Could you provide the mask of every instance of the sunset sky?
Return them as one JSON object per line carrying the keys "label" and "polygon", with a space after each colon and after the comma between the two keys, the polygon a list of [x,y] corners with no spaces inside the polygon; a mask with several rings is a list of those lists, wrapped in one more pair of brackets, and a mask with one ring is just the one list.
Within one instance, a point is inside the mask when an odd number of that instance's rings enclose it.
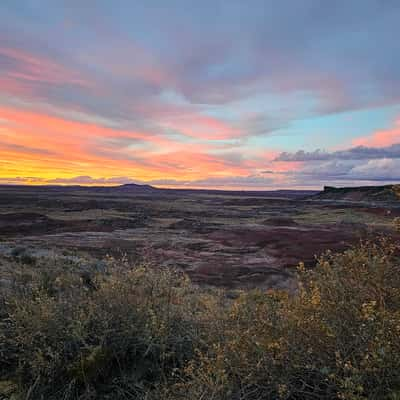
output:
{"label": "sunset sky", "polygon": [[126,0],[0,0],[0,183],[107,185],[129,183],[148,183],[156,186],[235,189],[319,188],[324,185],[368,185],[400,182],[400,0],[266,0],[254,1]]}

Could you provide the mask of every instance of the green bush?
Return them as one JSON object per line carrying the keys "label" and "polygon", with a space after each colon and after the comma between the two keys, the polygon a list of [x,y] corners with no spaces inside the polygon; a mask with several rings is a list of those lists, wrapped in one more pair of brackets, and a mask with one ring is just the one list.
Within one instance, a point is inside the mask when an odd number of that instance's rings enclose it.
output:
{"label": "green bush", "polygon": [[298,269],[298,293],[256,290],[241,292],[240,296],[228,296],[225,292],[194,287],[185,275],[176,271],[145,267],[130,268],[127,264],[110,261],[99,273],[61,263],[39,260],[33,266],[14,259],[3,261],[2,269],[7,284],[0,287],[0,397],[18,399],[170,399],[254,400],[259,399],[381,399],[394,400],[400,398],[400,274],[396,247],[381,239],[378,243],[366,242],[341,254],[327,253],[320,258],[316,267],[308,270],[301,264]]}

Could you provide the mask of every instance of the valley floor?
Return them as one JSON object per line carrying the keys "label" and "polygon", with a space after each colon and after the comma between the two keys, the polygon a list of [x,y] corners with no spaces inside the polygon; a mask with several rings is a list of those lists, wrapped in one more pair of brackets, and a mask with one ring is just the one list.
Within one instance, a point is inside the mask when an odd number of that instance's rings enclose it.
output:
{"label": "valley floor", "polygon": [[300,192],[278,194],[265,192],[261,195],[223,192],[167,191],[157,190],[152,193],[134,193],[84,188],[23,188],[2,186],[0,190],[0,253],[7,256],[14,252],[23,252],[34,258],[51,254],[55,257],[79,257],[101,259],[108,255],[127,258],[132,263],[148,263],[162,266],[179,268],[187,272],[193,281],[200,284],[238,288],[254,287],[292,289],[294,267],[300,262],[310,265],[315,264],[315,257],[328,250],[341,251],[365,238],[378,233],[394,236],[392,225],[393,218],[400,215],[400,206],[336,201],[310,200]]}

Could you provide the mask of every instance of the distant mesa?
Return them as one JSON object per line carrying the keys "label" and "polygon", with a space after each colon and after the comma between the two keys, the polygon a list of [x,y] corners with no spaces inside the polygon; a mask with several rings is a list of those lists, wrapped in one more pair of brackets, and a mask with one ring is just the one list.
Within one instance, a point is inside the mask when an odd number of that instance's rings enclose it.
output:
{"label": "distant mesa", "polygon": [[323,191],[311,197],[314,200],[328,200],[362,202],[370,202],[374,203],[381,202],[391,203],[396,202],[400,202],[400,185],[384,185],[382,186],[372,186],[350,187],[345,187],[339,188],[331,186],[325,186]]}
{"label": "distant mesa", "polygon": [[99,193],[111,193],[115,194],[119,193],[122,194],[143,195],[150,194],[158,192],[160,190],[150,185],[142,184],[135,184],[131,183],[129,184],[125,184],[117,186],[109,186],[81,187],[77,188],[81,191],[82,190]]}
{"label": "distant mesa", "polygon": [[122,191],[155,191],[160,190],[150,185],[142,184],[134,184],[130,183],[132,184],[124,184],[117,187],[115,189]]}
{"label": "distant mesa", "polygon": [[145,194],[157,192],[159,189],[149,185],[143,184],[136,184],[130,183],[132,184],[125,184],[117,186],[88,186],[84,187],[84,186],[75,187],[75,189],[93,192],[100,193],[109,193],[140,194]]}

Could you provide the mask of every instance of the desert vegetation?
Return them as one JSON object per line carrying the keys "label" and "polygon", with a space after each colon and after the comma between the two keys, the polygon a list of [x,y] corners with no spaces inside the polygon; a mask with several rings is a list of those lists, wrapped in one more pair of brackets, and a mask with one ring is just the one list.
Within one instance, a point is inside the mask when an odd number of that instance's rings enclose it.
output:
{"label": "desert vegetation", "polygon": [[393,190],[397,197],[400,198],[400,185],[394,185],[394,186]]}
{"label": "desert vegetation", "polygon": [[216,400],[275,399],[400,399],[400,270],[396,244],[379,238],[375,242],[366,241],[341,253],[326,253],[319,258],[315,268],[298,267],[298,288],[293,294],[277,290],[230,290],[201,288],[193,285],[183,273],[172,269],[132,265],[124,260],[105,259],[96,269],[72,262],[21,257],[20,251],[0,261],[2,271],[0,321],[0,393],[3,398],[16,400],[23,399],[212,399]]}

